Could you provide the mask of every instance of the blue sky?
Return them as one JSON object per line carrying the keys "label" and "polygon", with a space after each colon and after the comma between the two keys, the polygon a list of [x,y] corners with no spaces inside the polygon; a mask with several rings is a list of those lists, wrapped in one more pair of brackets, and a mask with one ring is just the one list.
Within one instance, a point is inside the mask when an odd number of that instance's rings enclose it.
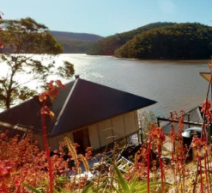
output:
{"label": "blue sky", "polygon": [[0,12],[2,11],[5,19],[17,19],[26,17],[30,17],[41,23],[46,25],[50,30],[91,33],[106,36],[131,30],[150,23],[159,21],[178,22],[197,22],[209,25],[212,25],[212,0],[5,0],[1,2]]}

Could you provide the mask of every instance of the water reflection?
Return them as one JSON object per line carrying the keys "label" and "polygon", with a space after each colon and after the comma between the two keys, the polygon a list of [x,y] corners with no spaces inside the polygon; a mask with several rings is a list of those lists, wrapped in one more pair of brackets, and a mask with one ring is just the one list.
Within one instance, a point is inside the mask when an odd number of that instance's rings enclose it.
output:
{"label": "water reflection", "polygon": [[[62,61],[67,60],[74,64],[76,73],[82,78],[101,84],[122,90],[158,101],[157,104],[146,109],[153,110],[156,115],[167,115],[171,111],[176,110],[178,111],[182,109],[186,111],[201,103],[204,99],[207,91],[207,87],[208,83],[199,75],[199,72],[208,71],[207,60],[201,61],[157,61],[125,60],[107,56],[90,56],[83,54],[62,54],[55,58],[56,65],[61,65]],[[58,77],[52,76],[48,79],[55,79]],[[44,62],[49,59],[44,57]],[[36,85],[35,83],[31,83],[30,86]],[[71,80],[62,80],[68,82]],[[39,58],[41,56],[34,56]]]}

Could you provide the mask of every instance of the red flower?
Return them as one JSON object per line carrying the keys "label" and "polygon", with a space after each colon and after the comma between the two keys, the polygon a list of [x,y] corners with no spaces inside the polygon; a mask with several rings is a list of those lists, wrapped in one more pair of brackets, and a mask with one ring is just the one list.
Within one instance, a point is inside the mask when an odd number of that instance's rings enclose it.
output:
{"label": "red flower", "polygon": [[198,149],[204,146],[205,144],[206,146],[206,142],[203,141],[199,138],[194,138],[191,145],[191,148],[198,148]]}
{"label": "red flower", "polygon": [[2,42],[0,42],[0,48],[3,48],[4,46]]}
{"label": "red flower", "polygon": [[206,112],[206,115],[209,111],[210,113],[211,104],[209,100],[205,100],[202,105],[201,113],[202,111],[202,113]]}
{"label": "red flower", "polygon": [[20,186],[21,182],[20,180],[16,180],[15,182],[15,186],[18,186],[16,187]]}
{"label": "red flower", "polygon": [[11,168],[12,167],[8,166],[8,161],[0,161],[0,176],[5,176],[10,173]]}
{"label": "red flower", "polygon": [[49,116],[52,120],[54,118],[54,114],[47,106],[43,106],[45,107],[42,107],[41,112],[41,114],[44,114],[49,115]]}
{"label": "red flower", "polygon": [[57,86],[61,88],[65,88],[65,85],[62,84],[60,80],[56,80],[55,82]]}

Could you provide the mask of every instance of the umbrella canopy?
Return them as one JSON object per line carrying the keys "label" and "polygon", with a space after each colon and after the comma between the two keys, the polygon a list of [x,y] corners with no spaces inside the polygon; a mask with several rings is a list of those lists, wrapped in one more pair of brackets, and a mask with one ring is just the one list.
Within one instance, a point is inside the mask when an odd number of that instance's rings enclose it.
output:
{"label": "umbrella canopy", "polygon": [[182,134],[183,137],[187,138],[191,138],[192,137],[194,132],[196,132],[199,137],[201,136],[202,128],[198,127],[190,127],[192,128],[185,129],[183,133]]}
{"label": "umbrella canopy", "polygon": [[211,79],[211,73],[209,72],[200,72],[200,74],[205,80],[210,81]]}

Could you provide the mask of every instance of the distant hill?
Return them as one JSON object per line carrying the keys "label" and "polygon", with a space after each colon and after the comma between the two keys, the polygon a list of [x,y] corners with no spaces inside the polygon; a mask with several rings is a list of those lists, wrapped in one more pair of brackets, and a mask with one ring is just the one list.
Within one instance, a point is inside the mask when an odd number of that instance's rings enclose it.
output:
{"label": "distant hill", "polygon": [[177,23],[165,22],[156,22],[158,23],[154,23],[146,25],[130,31],[113,35],[100,40],[96,43],[88,50],[87,54],[96,55],[114,55],[116,49],[120,48],[123,45],[128,41],[134,38],[135,36],[151,29],[159,28],[167,26],[172,26],[176,24]]}
{"label": "distant hill", "polygon": [[61,37],[65,38],[69,38],[82,41],[86,41],[95,42],[103,38],[103,37],[98,35],[85,33],[80,33],[66,32],[54,31],[50,31],[50,32],[53,36],[57,38]]}
{"label": "distant hill", "polygon": [[120,48],[116,50],[115,56],[120,57],[128,58],[149,59],[205,59],[210,57],[212,53],[212,27],[204,25],[197,23],[180,23],[182,24],[177,24],[160,28],[151,29],[140,34],[135,36],[134,38],[130,40]]}
{"label": "distant hill", "polygon": [[85,33],[78,33],[66,32],[54,31],[50,31],[50,33],[54,36],[57,41],[61,43],[64,49],[64,53],[85,53],[90,47],[94,45],[94,43],[103,38],[103,37],[98,35]]}

